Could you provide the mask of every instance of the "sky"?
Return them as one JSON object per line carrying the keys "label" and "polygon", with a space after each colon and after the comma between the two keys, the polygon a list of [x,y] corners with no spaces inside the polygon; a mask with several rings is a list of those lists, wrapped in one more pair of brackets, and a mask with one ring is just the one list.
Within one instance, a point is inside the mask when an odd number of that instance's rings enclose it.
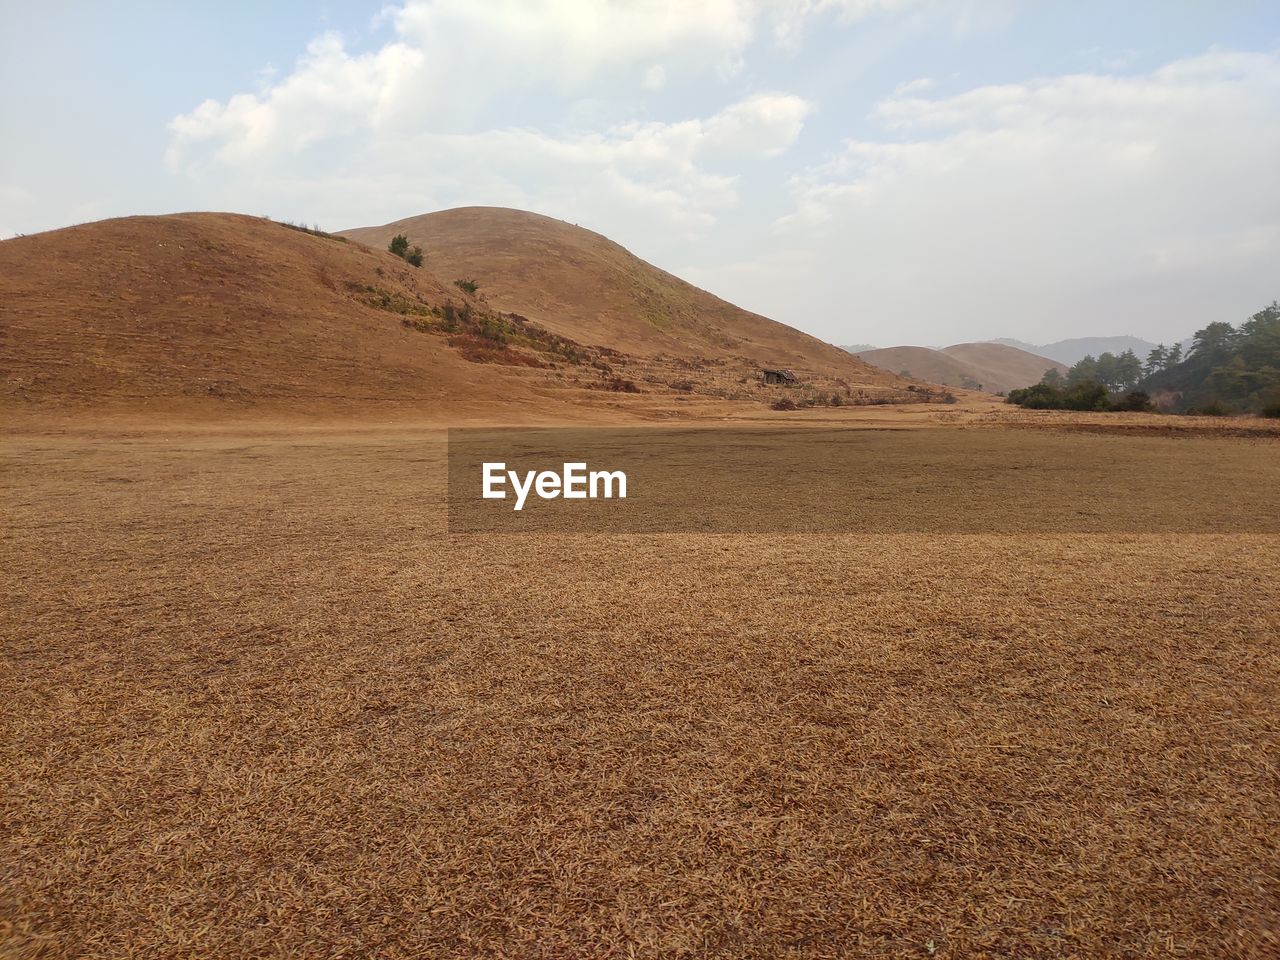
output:
{"label": "sky", "polygon": [[1272,0],[1076,0],[736,0],[593,2],[566,0],[435,0],[194,4],[0,0],[0,238],[114,216],[225,209],[343,229],[464,205],[505,205],[545,213],[602,232],[647,260],[744,307],[841,344],[942,344],[1007,336],[1042,344],[1067,337],[1128,334],[1170,343],[1215,320],[1238,322],[1280,296],[1280,4]]}

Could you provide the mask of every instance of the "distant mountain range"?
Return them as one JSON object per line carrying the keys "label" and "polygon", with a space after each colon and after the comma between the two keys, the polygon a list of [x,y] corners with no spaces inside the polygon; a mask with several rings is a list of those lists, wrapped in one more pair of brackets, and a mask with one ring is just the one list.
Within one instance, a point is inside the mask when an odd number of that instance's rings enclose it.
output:
{"label": "distant mountain range", "polygon": [[[1144,359],[1157,344],[1135,336],[1125,335],[1110,337],[1087,337],[1066,339],[1047,344],[1036,344],[1012,338],[996,338],[986,342],[1010,346],[1031,354],[1052,360],[1070,367],[1086,356],[1096,357],[1107,352],[1117,355],[1131,349],[1140,359]],[[859,355],[878,349],[899,349],[895,348],[878,348],[872,344],[845,345],[840,348]],[[1192,342],[1190,338],[1180,343],[1185,354]],[[930,347],[925,349],[948,351],[948,347]]]}
{"label": "distant mountain range", "polygon": [[[1145,359],[1147,355],[1158,344],[1133,336],[1125,335],[1110,337],[1089,337],[1065,339],[1049,344],[1037,345],[1010,338],[997,338],[993,342],[1011,346],[1055,360],[1068,366],[1073,365],[1086,356],[1096,357],[1106,352],[1118,355],[1126,350],[1131,350],[1141,359]],[[1187,340],[1183,345],[1184,352],[1191,343]]]}

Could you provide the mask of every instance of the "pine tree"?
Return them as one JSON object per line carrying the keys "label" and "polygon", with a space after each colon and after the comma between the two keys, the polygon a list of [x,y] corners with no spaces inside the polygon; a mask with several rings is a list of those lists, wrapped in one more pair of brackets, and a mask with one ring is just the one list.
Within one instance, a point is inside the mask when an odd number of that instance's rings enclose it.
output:
{"label": "pine tree", "polygon": [[1122,384],[1119,358],[1109,352],[1103,352],[1097,359],[1095,380],[1103,385],[1109,390],[1118,390]]}
{"label": "pine tree", "polygon": [[1117,359],[1117,372],[1118,388],[1133,389],[1142,378],[1143,370],[1142,363],[1131,349],[1126,349]]}
{"label": "pine tree", "polygon": [[1168,365],[1169,350],[1161,343],[1149,352],[1144,368],[1145,375],[1150,376],[1163,369]]}
{"label": "pine tree", "polygon": [[1087,355],[1069,369],[1067,379],[1069,385],[1098,380],[1098,362],[1093,356]]}

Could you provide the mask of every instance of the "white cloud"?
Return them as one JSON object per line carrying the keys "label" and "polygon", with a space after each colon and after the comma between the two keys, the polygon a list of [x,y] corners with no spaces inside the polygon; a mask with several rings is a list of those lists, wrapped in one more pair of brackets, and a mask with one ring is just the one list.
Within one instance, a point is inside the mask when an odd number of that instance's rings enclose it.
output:
{"label": "white cloud", "polygon": [[423,61],[423,52],[401,43],[388,44],[375,53],[352,57],[347,53],[339,36],[327,33],[312,42],[294,72],[262,94],[238,94],[223,104],[207,99],[193,111],[171,121],[172,142],[166,158],[172,167],[181,167],[209,143],[215,144],[215,159],[228,163],[240,163],[280,152],[296,153],[313,143],[340,135],[380,128],[397,110],[399,101],[413,93],[413,81]]}
{"label": "white cloud", "polygon": [[672,69],[732,73],[752,36],[759,11],[746,0],[703,0],[697,4],[662,0],[586,3],[569,0],[410,0],[382,16],[394,25],[395,39],[373,52],[353,55],[335,33],[316,38],[288,75],[256,93],[242,93],[222,102],[209,100],[171,122],[172,141],[167,157],[170,166],[196,172],[192,159],[206,159],[203,148],[213,143],[217,161],[235,163],[302,149],[315,142],[365,131],[394,128],[461,131],[476,128],[478,118],[505,95],[526,96],[541,89],[549,97],[593,92],[612,75],[624,75],[636,65],[649,64],[643,86],[654,91],[664,86]]}
{"label": "white cloud", "polygon": [[597,100],[617,81],[624,90],[643,66],[641,88],[652,93],[666,88],[677,78],[731,77],[741,66],[744,53],[764,25],[777,36],[798,37],[805,23],[825,13],[849,21],[882,12],[929,4],[927,0],[671,0],[410,0],[379,15],[394,26],[395,38],[371,53],[350,53],[339,35],[330,33],[314,39],[291,72],[277,80],[275,71],[260,74],[261,89],[221,101],[207,100],[171,122],[170,167],[198,174],[211,160],[235,164],[280,154],[297,154],[316,142],[373,131],[433,129],[455,133],[484,129],[485,118],[511,100],[541,94],[544,103],[588,94]]}
{"label": "white cloud", "polygon": [[[812,107],[800,97],[768,92],[753,93],[701,118],[670,121],[602,120],[597,75],[616,74],[620,84],[635,91],[635,69],[648,63],[642,85],[653,92],[667,83],[670,64],[736,56],[751,34],[759,9],[740,0],[717,0],[697,5],[651,2],[585,5],[558,1],[480,3],[437,0],[408,3],[390,13],[396,38],[371,53],[351,54],[336,34],[314,40],[293,71],[263,91],[205,103],[171,121],[169,168],[221,188],[228,201],[247,209],[279,209],[272,190],[309,203],[309,219],[344,216],[344,201],[324,193],[334,181],[365,184],[364,212],[352,211],[349,223],[369,222],[383,208],[390,217],[457,203],[507,203],[544,209],[608,226],[646,224],[685,238],[705,229],[738,200],[733,167],[747,157],[777,157],[795,142]],[[512,98],[548,84],[539,101],[544,123],[530,124],[523,109],[519,126],[501,122],[501,104],[485,103],[499,91]],[[585,86],[592,98],[572,99]],[[407,206],[409,196],[422,198],[419,207]]]}
{"label": "white cloud", "polygon": [[786,151],[796,140],[812,107],[807,101],[795,96],[771,94],[761,94],[749,98],[728,108],[703,125],[700,131],[705,137],[704,148],[722,152],[728,155],[749,155],[759,153],[769,156],[776,156]]}
{"label": "white cloud", "polygon": [[[975,89],[952,97],[926,98],[907,90],[877,105],[873,114],[886,136],[848,141],[836,155],[792,178],[794,210],[776,225],[775,241],[786,250],[806,252],[822,280],[780,296],[763,271],[747,270],[733,279],[738,289],[751,288],[751,304],[789,319],[842,305],[831,326],[854,317],[860,339],[896,340],[916,329],[918,340],[1001,335],[1023,322],[1065,337],[1079,331],[1190,329],[1220,315],[1226,304],[1264,303],[1276,295],[1274,267],[1280,255],[1280,57],[1212,51],[1140,76],[1077,75]],[[715,271],[702,271],[701,280],[715,283]]]}
{"label": "white cloud", "polygon": [[[450,206],[476,202],[529,208],[611,228],[631,237],[656,234],[688,239],[708,230],[720,213],[740,202],[734,174],[723,169],[746,156],[775,156],[788,148],[799,133],[810,106],[800,98],[781,94],[760,94],[742,100],[709,117],[672,122],[631,122],[595,131],[555,134],[530,128],[499,128],[470,133],[370,131],[328,151],[321,169],[311,174],[298,168],[293,157],[247,157],[239,152],[215,149],[217,161],[205,168],[222,183],[229,203],[239,209],[278,211],[280,204],[313,211],[308,218],[349,226]],[[361,171],[345,177],[341,170]]]}
{"label": "white cloud", "polygon": [[550,82],[564,89],[578,89],[600,73],[654,60],[676,52],[730,56],[738,54],[752,38],[756,13],[752,4],[736,0],[701,0],[697,3],[668,0],[622,0],[602,3],[560,0],[409,0],[393,17],[401,40],[425,51],[433,62],[464,71],[457,76],[464,83]]}

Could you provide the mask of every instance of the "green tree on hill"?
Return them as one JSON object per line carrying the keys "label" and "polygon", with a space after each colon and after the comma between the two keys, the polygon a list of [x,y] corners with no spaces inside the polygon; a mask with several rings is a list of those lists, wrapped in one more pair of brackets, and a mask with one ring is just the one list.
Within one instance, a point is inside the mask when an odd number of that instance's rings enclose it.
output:
{"label": "green tree on hill", "polygon": [[1239,329],[1221,321],[1210,323],[1195,333],[1192,346],[1184,359],[1177,345],[1169,351],[1165,367],[1149,376],[1143,385],[1145,390],[1175,397],[1178,409],[1235,411],[1263,410],[1280,401],[1280,303],[1274,302],[1240,324]]}
{"label": "green tree on hill", "polygon": [[1098,362],[1092,355],[1087,355],[1070,367],[1067,376],[1068,386],[1086,382],[1094,382],[1100,380]]}
{"label": "green tree on hill", "polygon": [[1221,363],[1228,359],[1233,353],[1238,341],[1237,331],[1227,322],[1213,322],[1195,333],[1189,357],[1202,362]]}
{"label": "green tree on hill", "polygon": [[388,249],[392,254],[401,258],[415,267],[421,267],[423,260],[423,253],[420,246],[414,246],[410,249],[408,237],[402,234],[398,234],[390,241]]}
{"label": "green tree on hill", "polygon": [[1117,357],[1117,375],[1118,381],[1115,388],[1134,389],[1143,377],[1143,370],[1141,362],[1131,349],[1127,349]]}
{"label": "green tree on hill", "polygon": [[1167,348],[1161,343],[1151,350],[1148,355],[1144,367],[1144,375],[1149,376],[1165,368],[1168,362],[1169,352]]}

